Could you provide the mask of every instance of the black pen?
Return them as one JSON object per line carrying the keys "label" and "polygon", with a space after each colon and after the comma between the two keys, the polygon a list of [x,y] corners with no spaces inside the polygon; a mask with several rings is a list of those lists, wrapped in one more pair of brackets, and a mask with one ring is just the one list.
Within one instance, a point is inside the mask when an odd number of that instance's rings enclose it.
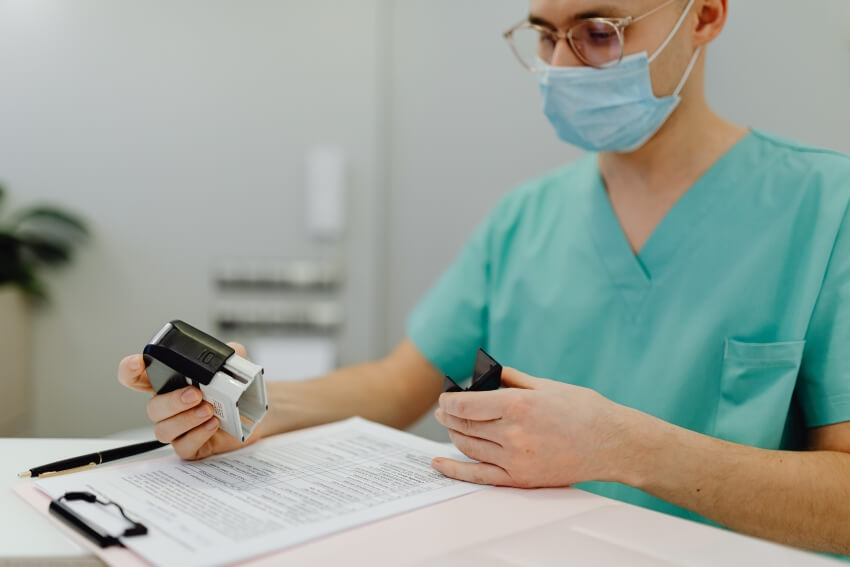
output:
{"label": "black pen", "polygon": [[46,477],[61,474],[80,471],[92,468],[100,464],[128,457],[163,447],[168,444],[154,440],[102,451],[62,460],[33,468],[17,475],[21,478],[38,477]]}

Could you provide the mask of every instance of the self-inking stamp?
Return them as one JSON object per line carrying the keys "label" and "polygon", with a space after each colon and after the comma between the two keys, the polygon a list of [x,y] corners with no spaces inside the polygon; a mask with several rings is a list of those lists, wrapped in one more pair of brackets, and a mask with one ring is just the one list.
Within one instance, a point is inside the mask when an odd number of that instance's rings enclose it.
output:
{"label": "self-inking stamp", "polygon": [[162,394],[191,385],[199,388],[203,394],[203,398],[211,404],[223,430],[244,442],[268,410],[267,399],[263,375],[263,368],[237,355],[234,349],[211,336],[182,321],[176,320],[165,325],[144,348],[143,355],[149,380],[157,393]]}
{"label": "self-inking stamp", "polygon": [[461,386],[449,376],[445,376],[443,392],[449,392],[474,391],[487,391],[498,390],[501,385],[501,380],[502,366],[489,355],[483,349],[479,349],[477,355],[471,383],[467,388]]}

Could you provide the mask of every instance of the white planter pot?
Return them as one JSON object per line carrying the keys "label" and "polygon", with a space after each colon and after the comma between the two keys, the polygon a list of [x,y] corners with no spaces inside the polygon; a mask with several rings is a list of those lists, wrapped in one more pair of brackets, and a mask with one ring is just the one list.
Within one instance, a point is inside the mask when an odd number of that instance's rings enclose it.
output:
{"label": "white planter pot", "polygon": [[30,342],[31,330],[30,311],[27,299],[17,288],[6,285],[0,287],[0,437],[5,436],[24,435],[28,429],[31,406],[30,364]]}

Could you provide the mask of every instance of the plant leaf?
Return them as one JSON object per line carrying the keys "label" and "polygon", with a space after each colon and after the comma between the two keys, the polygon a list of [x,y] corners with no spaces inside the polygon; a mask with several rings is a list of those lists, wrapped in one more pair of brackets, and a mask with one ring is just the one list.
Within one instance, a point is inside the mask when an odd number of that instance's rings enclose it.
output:
{"label": "plant leaf", "polygon": [[32,235],[27,235],[21,238],[21,256],[25,258],[29,255],[32,260],[51,265],[58,265],[66,263],[71,259],[71,246],[67,243],[63,243],[55,240],[45,239]]}
{"label": "plant leaf", "polygon": [[[32,297],[44,301],[48,300],[48,291],[38,274],[39,265],[56,265],[68,262],[76,243],[90,235],[85,221],[75,215],[56,207],[42,205],[28,208],[13,216],[11,225],[0,229],[0,285],[7,284],[15,285]],[[5,195],[5,190],[0,185],[0,203]]]}
{"label": "plant leaf", "polygon": [[35,298],[46,299],[47,295],[46,289],[35,273],[35,266],[21,259],[19,253],[19,243],[7,235],[0,234],[0,285],[15,285]]}
{"label": "plant leaf", "polygon": [[20,244],[20,240],[13,235],[0,232],[0,284],[5,279],[10,278],[19,271],[21,262],[19,256]]}
{"label": "plant leaf", "polygon": [[29,208],[18,212],[14,217],[12,221],[12,230],[22,230],[28,225],[53,227],[72,234],[78,237],[85,237],[89,235],[87,223],[79,217],[73,214],[56,207],[42,205]]}
{"label": "plant leaf", "polygon": [[46,302],[48,298],[47,290],[43,283],[32,270],[28,270],[17,280],[13,281],[13,284],[16,285],[31,296]]}

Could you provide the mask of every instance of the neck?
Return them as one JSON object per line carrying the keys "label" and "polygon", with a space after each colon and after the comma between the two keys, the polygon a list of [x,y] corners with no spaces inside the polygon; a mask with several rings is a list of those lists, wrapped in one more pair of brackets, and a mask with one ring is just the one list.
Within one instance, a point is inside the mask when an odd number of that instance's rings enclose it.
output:
{"label": "neck", "polygon": [[632,191],[654,192],[659,191],[671,191],[673,186],[683,188],[682,193],[695,181],[721,156],[748,133],[746,129],[725,120],[712,111],[702,93],[702,81],[696,79],[682,95],[681,103],[656,135],[636,151],[629,153],[604,152],[599,155],[598,164],[603,178],[609,188],[626,183]]}

